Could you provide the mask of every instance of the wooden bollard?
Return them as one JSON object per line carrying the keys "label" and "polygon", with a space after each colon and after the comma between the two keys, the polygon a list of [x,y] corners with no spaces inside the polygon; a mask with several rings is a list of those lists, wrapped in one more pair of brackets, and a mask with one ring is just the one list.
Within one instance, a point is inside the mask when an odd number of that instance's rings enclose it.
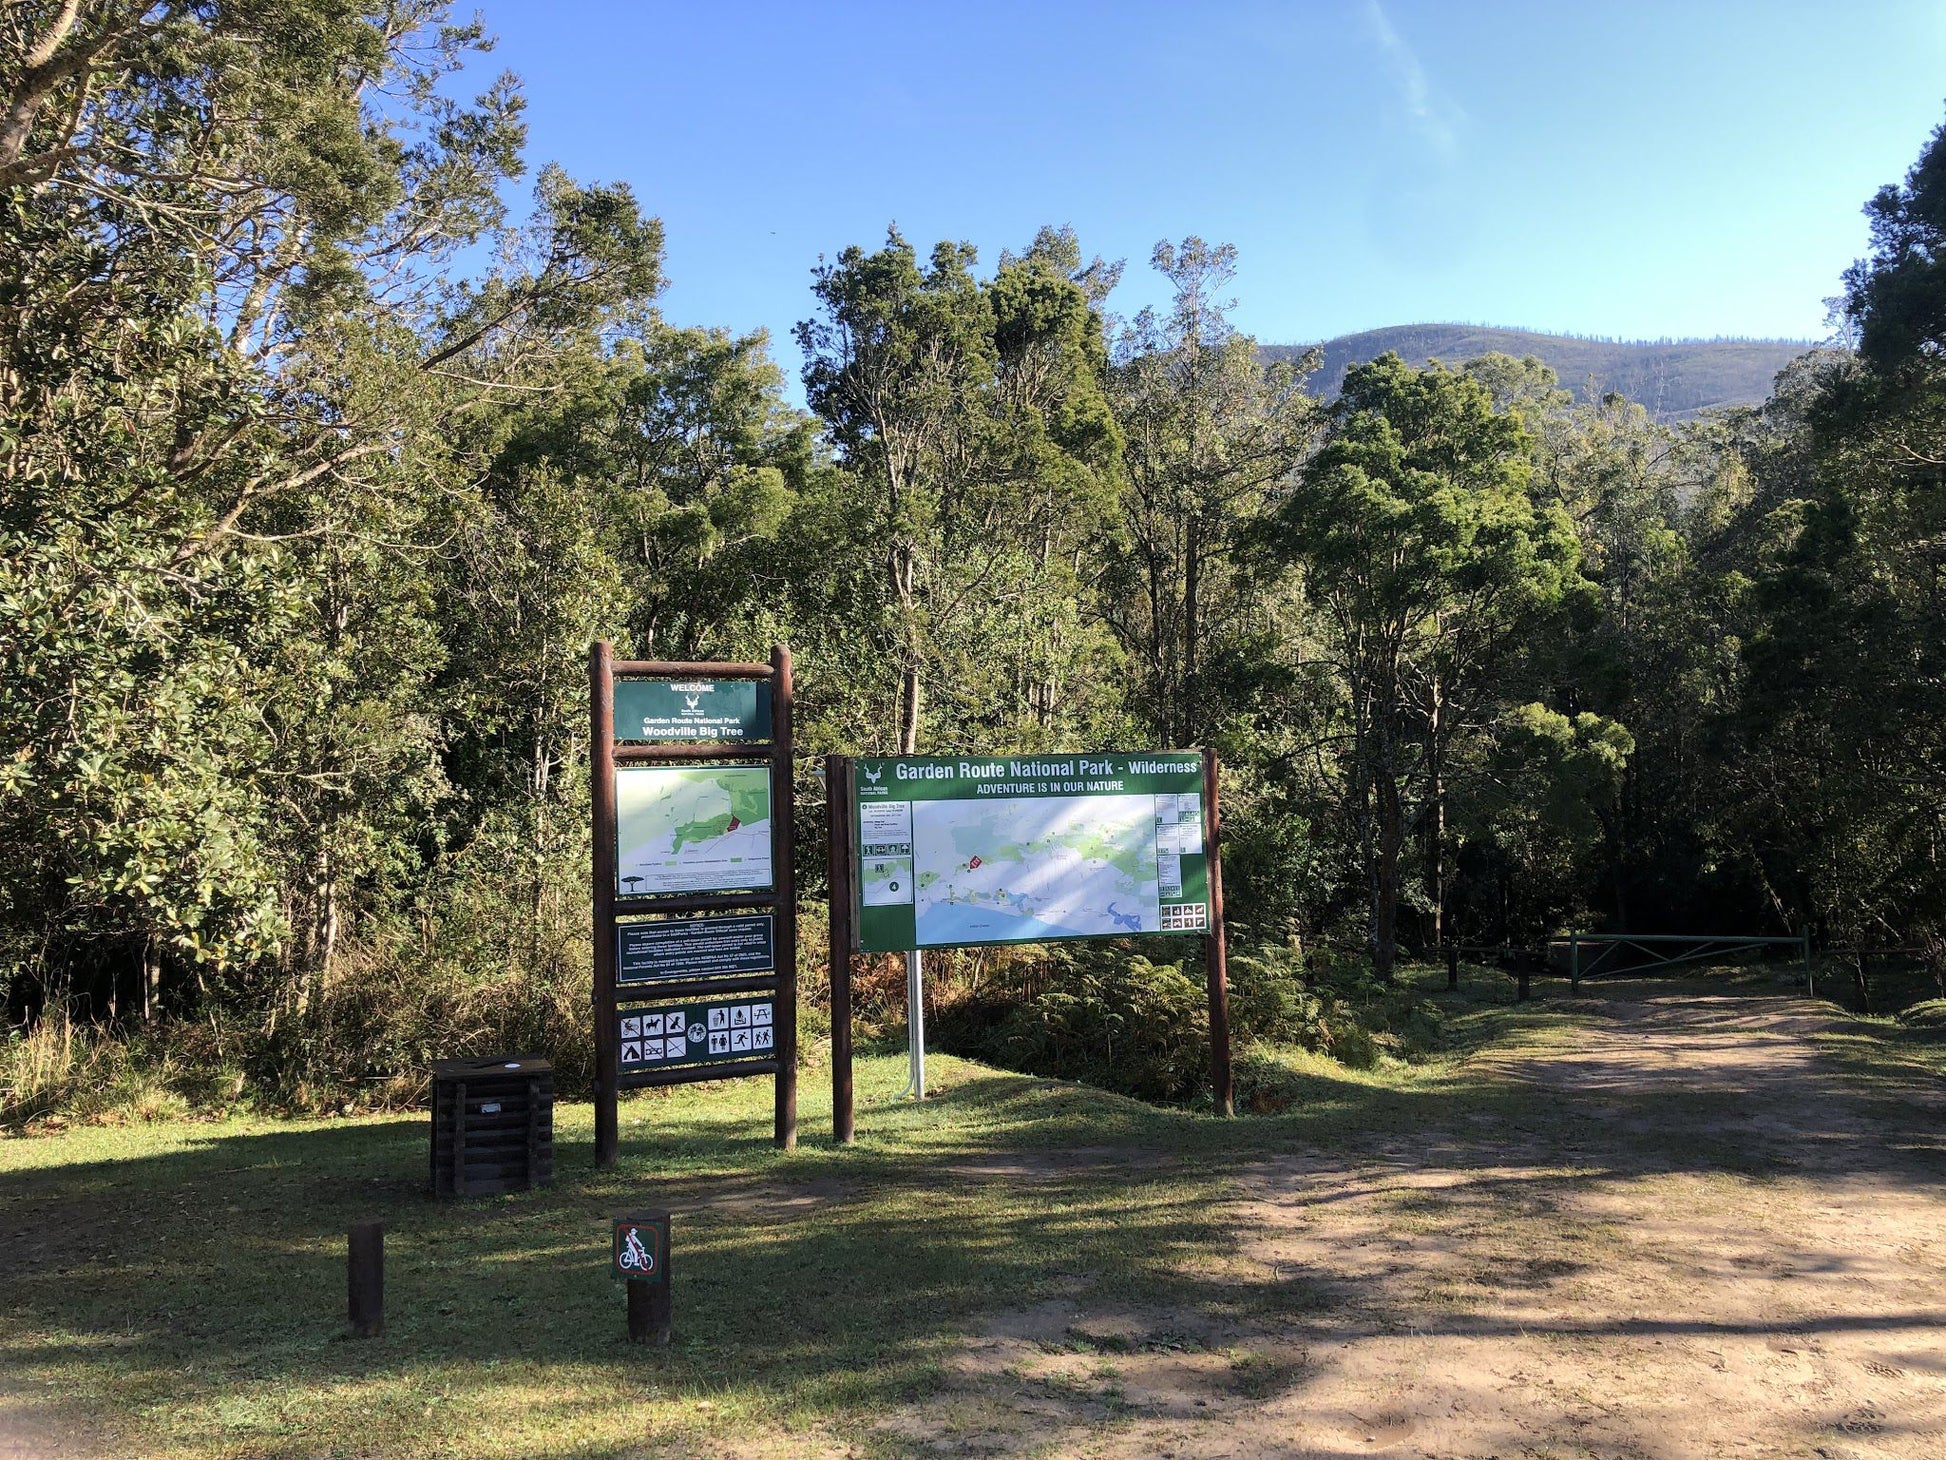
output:
{"label": "wooden bollard", "polygon": [[672,1308],[670,1273],[670,1220],[667,1212],[640,1212],[614,1217],[612,1225],[612,1257],[614,1274],[625,1281],[628,1336],[631,1342],[663,1346],[671,1342]]}
{"label": "wooden bollard", "polygon": [[671,1339],[671,1290],[667,1281],[632,1279],[627,1282],[627,1320],[630,1342],[665,1346]]}
{"label": "wooden bollard", "polygon": [[352,1225],[348,1235],[347,1274],[349,1323],[354,1336],[364,1338],[382,1337],[384,1329],[384,1234],[382,1223],[371,1221]]}

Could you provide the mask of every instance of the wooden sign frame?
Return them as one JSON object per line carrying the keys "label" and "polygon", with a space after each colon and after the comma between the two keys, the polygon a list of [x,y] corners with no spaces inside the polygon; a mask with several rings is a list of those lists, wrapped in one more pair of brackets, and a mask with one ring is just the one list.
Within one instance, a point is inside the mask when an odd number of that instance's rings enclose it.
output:
{"label": "wooden sign frame", "polygon": [[[615,660],[610,642],[597,641],[590,652],[595,1078],[595,1142],[597,1166],[606,1169],[616,1164],[619,1142],[618,1100],[621,1090],[765,1074],[775,1075],[774,1140],[781,1149],[793,1149],[796,1141],[797,999],[791,657],[785,646],[774,647],[769,663],[635,661]],[[621,765],[764,763],[770,770],[771,886],[768,890],[624,895],[618,891],[616,770]],[[770,993],[775,1000],[774,1049],[769,1057],[624,1073],[620,1070],[619,1005],[754,992]],[[775,968],[767,973],[617,984],[617,925],[622,915],[768,911],[774,915]],[[771,715],[768,741],[618,743],[615,732],[614,687],[617,679],[754,680],[768,683]]]}
{"label": "wooden sign frame", "polygon": [[[855,1107],[852,1062],[851,971],[858,944],[856,916],[858,866],[856,789],[853,757],[829,754],[825,759],[829,906],[830,992],[834,1137],[839,1144],[851,1144],[855,1136]],[[1201,750],[1205,842],[1208,861],[1209,928],[1202,936],[1212,1060],[1213,1103],[1217,1114],[1231,1118],[1235,1112],[1227,972],[1227,934],[1222,883],[1218,760],[1214,749]]]}

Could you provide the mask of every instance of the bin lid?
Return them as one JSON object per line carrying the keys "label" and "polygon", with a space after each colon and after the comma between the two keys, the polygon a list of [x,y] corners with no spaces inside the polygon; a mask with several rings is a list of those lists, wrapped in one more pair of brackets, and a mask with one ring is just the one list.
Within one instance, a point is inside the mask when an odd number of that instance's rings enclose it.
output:
{"label": "bin lid", "polygon": [[551,1062],[535,1057],[498,1055],[477,1058],[434,1060],[431,1067],[433,1078],[437,1080],[462,1080],[474,1078],[490,1078],[553,1073]]}

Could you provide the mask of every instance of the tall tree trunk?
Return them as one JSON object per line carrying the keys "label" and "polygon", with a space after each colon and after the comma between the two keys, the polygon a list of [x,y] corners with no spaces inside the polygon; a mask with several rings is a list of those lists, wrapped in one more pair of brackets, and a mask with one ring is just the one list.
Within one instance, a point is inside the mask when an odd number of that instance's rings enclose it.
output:
{"label": "tall tree trunk", "polygon": [[1405,841],[1403,808],[1395,773],[1383,763],[1376,790],[1376,855],[1373,881],[1375,898],[1372,931],[1372,952],[1375,975],[1386,985],[1394,983],[1397,946],[1396,933],[1400,865]]}
{"label": "tall tree trunk", "polygon": [[1370,795],[1370,825],[1366,834],[1372,898],[1369,940],[1375,975],[1388,987],[1394,980],[1400,864],[1405,842],[1405,815],[1399,785],[1397,722],[1400,689],[1396,647],[1386,646],[1374,656],[1374,670],[1367,676],[1366,737],[1371,752],[1366,763]]}
{"label": "tall tree trunk", "polygon": [[296,982],[295,1013],[301,1021],[319,1005],[330,975],[338,933],[337,869],[329,848],[325,846],[318,850],[311,869],[307,920]]}
{"label": "tall tree trunk", "polygon": [[1187,525],[1185,545],[1184,596],[1182,631],[1182,673],[1173,725],[1174,739],[1187,743],[1198,739],[1202,726],[1194,707],[1197,703],[1198,643],[1200,632],[1200,602],[1202,571],[1202,537],[1198,518],[1193,512]]}
{"label": "tall tree trunk", "polygon": [[902,653],[898,741],[900,755],[915,755],[917,751],[922,704],[921,673],[923,662],[923,647],[916,609],[916,553],[910,543],[902,542],[894,546],[888,556],[894,591],[901,609]]}
{"label": "tall tree trunk", "polygon": [[901,694],[899,732],[899,754],[908,756],[918,754],[918,739],[921,710],[921,688],[919,666],[915,656],[908,654],[901,676]]}
{"label": "tall tree trunk", "polygon": [[1604,828],[1609,829],[1610,857],[1614,882],[1614,901],[1618,931],[1629,931],[1628,875],[1629,863],[1627,848],[1632,823],[1631,808],[1636,783],[1635,762],[1632,756],[1623,764],[1621,789],[1616,799],[1615,821],[1611,830],[1606,817],[1602,818]]}
{"label": "tall tree trunk", "polygon": [[1446,859],[1446,808],[1443,769],[1444,733],[1444,703],[1439,680],[1436,673],[1431,682],[1428,723],[1429,871],[1432,890],[1432,942],[1434,947],[1444,947],[1447,938],[1446,909],[1448,891]]}
{"label": "tall tree trunk", "polygon": [[141,964],[142,990],[142,1017],[145,1023],[154,1023],[159,1002],[160,962],[156,947],[155,940],[152,936],[144,942]]}

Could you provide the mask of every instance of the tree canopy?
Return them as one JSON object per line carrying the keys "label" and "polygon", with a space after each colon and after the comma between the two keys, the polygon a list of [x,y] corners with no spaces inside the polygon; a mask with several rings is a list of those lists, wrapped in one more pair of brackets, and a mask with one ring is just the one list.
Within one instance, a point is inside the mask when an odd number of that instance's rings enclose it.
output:
{"label": "tree canopy", "polygon": [[[886,236],[807,263],[801,410],[762,336],[664,320],[663,226],[626,187],[529,166],[517,79],[474,72],[491,38],[435,0],[31,1],[0,22],[0,925],[0,973],[14,1026],[149,1030],[304,1104],[455,1045],[517,1043],[586,1064],[588,644],[659,658],[753,658],[788,640],[800,664],[802,745],[811,753],[1216,745],[1222,753],[1239,958],[1335,949],[1385,976],[1446,943],[1537,944],[1569,928],[1810,931],[1828,944],[1946,947],[1946,600],[1946,127],[1868,207],[1872,250],[1847,273],[1843,306],[1856,339],[1798,360],[1765,405],[1666,427],[1620,396],[1577,404],[1539,361],[1494,355],[1415,368],[1390,355],[1351,370],[1330,400],[1307,388],[1319,358],[1269,353],[1234,324],[1235,249],[1191,235],[1153,250],[1167,304],[1124,317],[1114,303],[1123,268],[1054,225],[987,259],[968,243]],[[1087,959],[1025,954],[1048,979],[1125,988]],[[1297,1007],[1267,983],[1250,997],[1271,1010]],[[816,812],[795,828],[813,867]]]}

